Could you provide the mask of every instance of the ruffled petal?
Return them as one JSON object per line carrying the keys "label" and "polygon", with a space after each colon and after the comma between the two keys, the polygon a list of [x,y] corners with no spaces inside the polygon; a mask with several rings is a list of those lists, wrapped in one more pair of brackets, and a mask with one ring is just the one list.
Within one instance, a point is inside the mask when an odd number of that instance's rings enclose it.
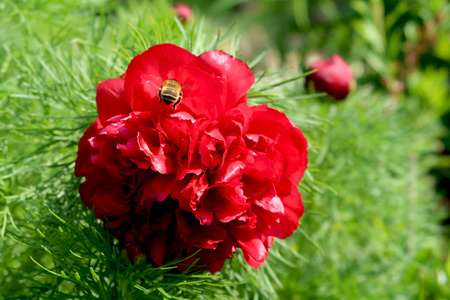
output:
{"label": "ruffled petal", "polygon": [[162,141],[162,134],[153,129],[149,128],[142,128],[138,133],[138,143],[141,150],[150,158],[151,162],[151,169],[162,174],[172,174],[176,173],[177,165],[171,154],[170,146]]}
{"label": "ruffled petal", "polygon": [[143,197],[153,199],[159,202],[163,201],[167,198],[175,184],[176,179],[174,175],[156,174],[150,179],[145,182],[142,187],[143,191]]}
{"label": "ruffled petal", "polygon": [[301,218],[304,212],[304,206],[302,200],[302,196],[298,190],[296,185],[292,184],[290,178],[283,177],[282,181],[277,185],[276,189],[279,196],[283,204],[284,208],[284,216],[281,220],[280,224],[283,231],[283,238],[290,236],[298,226],[299,219]]}
{"label": "ruffled petal", "polygon": [[248,134],[256,133],[254,134],[264,135],[277,142],[277,147],[280,152],[284,154],[284,165],[285,169],[284,174],[291,179],[292,182],[297,182],[302,178],[308,162],[307,157],[307,142],[303,134],[284,114],[265,105],[251,107],[253,113],[253,117]]}
{"label": "ruffled petal", "polygon": [[212,73],[219,77],[225,78],[227,83],[226,91],[227,95],[225,102],[221,103],[221,112],[226,112],[230,109],[236,106],[236,105],[246,94],[249,89],[254,84],[255,79],[251,69],[242,61],[231,56],[220,50],[212,50],[198,56],[196,63],[197,65],[208,73]]}
{"label": "ruffled petal", "polygon": [[235,249],[233,241],[231,237],[227,236],[218,246],[215,250],[204,250],[199,253],[200,262],[198,263],[201,265],[206,265],[206,269],[213,274],[221,270],[224,264],[224,261],[231,258],[233,253],[235,253]]}
{"label": "ruffled petal", "polygon": [[206,197],[203,201],[204,205],[203,208],[209,211],[213,211],[215,215],[220,221],[225,223],[235,219],[237,216],[241,215],[245,212],[250,208],[250,204],[246,203],[246,199],[241,188],[229,184],[227,185],[214,187],[208,190]]}
{"label": "ruffled petal", "polygon": [[299,220],[302,216],[304,211],[304,206],[302,202],[301,194],[298,192],[297,187],[292,184],[288,178],[284,177],[280,183],[276,188],[276,195],[272,196],[268,194],[265,198],[255,201],[255,205],[253,205],[252,210],[258,217],[258,223],[257,225],[258,231],[267,236],[272,236],[283,239],[293,234],[298,225]]}
{"label": "ruffled petal", "polygon": [[237,160],[230,163],[225,167],[223,167],[212,177],[212,181],[217,184],[218,183],[223,183],[238,182],[241,180],[242,176],[242,171],[245,167],[245,162],[241,160]]}
{"label": "ruffled petal", "polygon": [[237,244],[239,245],[243,252],[245,259],[250,266],[258,269],[267,257],[268,252],[262,240],[258,236],[254,230],[247,230],[239,228],[233,228],[229,230]]}
{"label": "ruffled petal", "polygon": [[213,222],[210,226],[201,225],[198,219],[190,212],[177,209],[176,213],[177,221],[178,231],[183,239],[188,242],[192,245],[204,249],[216,249],[219,243],[224,240],[227,235],[227,232],[219,222]]}

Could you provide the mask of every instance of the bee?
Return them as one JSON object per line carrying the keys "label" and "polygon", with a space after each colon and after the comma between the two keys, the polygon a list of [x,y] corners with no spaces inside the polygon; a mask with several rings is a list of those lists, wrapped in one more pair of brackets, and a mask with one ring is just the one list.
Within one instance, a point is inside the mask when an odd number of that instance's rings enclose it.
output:
{"label": "bee", "polygon": [[183,97],[183,94],[181,90],[181,84],[177,81],[173,79],[167,79],[159,89],[158,95],[159,95],[160,102],[164,101],[165,104],[169,105],[173,103],[173,108],[175,111],[177,105],[180,103]]}

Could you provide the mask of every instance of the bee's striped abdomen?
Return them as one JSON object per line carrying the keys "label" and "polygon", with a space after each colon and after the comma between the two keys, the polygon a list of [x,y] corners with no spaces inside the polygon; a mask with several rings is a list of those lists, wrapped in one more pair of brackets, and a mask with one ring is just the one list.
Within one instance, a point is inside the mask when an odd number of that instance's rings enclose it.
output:
{"label": "bee's striped abdomen", "polygon": [[174,105],[174,111],[176,107],[176,105],[180,103],[182,99],[182,95],[181,86],[179,82],[173,79],[170,79],[165,81],[159,90],[159,95],[160,103],[162,100],[165,104],[169,105],[173,103]]}

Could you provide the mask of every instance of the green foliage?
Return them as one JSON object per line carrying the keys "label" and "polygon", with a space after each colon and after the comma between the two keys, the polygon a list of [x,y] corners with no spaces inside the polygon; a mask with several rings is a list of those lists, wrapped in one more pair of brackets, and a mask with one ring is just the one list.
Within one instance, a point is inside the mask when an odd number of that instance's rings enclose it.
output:
{"label": "green foliage", "polygon": [[[248,267],[240,253],[227,263],[220,274],[195,273],[195,265],[184,275],[173,272],[173,263],[157,269],[139,262],[131,265],[117,247],[117,242],[82,204],[77,191],[80,180],[73,176],[78,140],[96,116],[95,89],[100,80],[121,76],[132,57],[154,44],[172,42],[197,54],[223,46],[231,54],[236,55],[238,38],[232,29],[216,35],[209,21],[197,16],[195,23],[183,24],[174,17],[168,2],[160,1],[19,1],[5,0],[0,6],[0,171],[0,298],[67,299],[313,299],[410,299],[418,296],[445,299],[450,294],[448,265],[440,265],[438,230],[430,179],[424,173],[424,167],[439,130],[438,126],[419,119],[428,111],[424,103],[432,101],[438,110],[445,106],[441,96],[445,93],[433,78],[445,81],[445,71],[432,69],[422,74],[411,85],[411,98],[396,99],[365,86],[345,102],[337,104],[317,97],[324,95],[305,95],[303,75],[289,77],[285,71],[256,74],[257,82],[248,95],[251,105],[265,103],[286,113],[303,131],[309,142],[309,168],[300,185],[306,208],[300,227],[291,238],[275,243],[265,264],[257,270]],[[282,21],[276,24],[295,28],[312,29],[306,44],[312,48],[325,44],[325,35],[331,26],[338,25],[338,38],[328,41],[328,47],[347,48],[351,37],[343,29],[349,16],[336,16],[339,6],[330,1],[305,2],[301,1],[263,2],[266,6],[253,11]],[[352,1],[352,19],[359,34],[378,38],[355,42],[354,47],[372,48],[377,58],[370,54],[363,58],[374,71],[391,68],[389,64],[374,68],[388,56],[392,58],[401,47],[389,44],[383,22],[393,25],[408,12],[389,7],[383,8],[380,1]],[[207,11],[230,16],[232,8],[247,1],[215,1]],[[317,25],[305,10],[311,13],[320,10],[326,20]],[[253,55],[249,65],[257,66],[267,51]],[[426,85],[436,83],[435,96],[428,99]],[[390,11],[391,17],[379,21],[383,10]],[[436,52],[445,57],[445,40]],[[294,13],[281,20],[279,15],[292,9]],[[438,1],[434,1],[433,12],[441,7]],[[275,5],[278,15],[267,14]],[[252,21],[252,17],[239,19],[245,24]],[[281,27],[273,27],[272,35]]]}
{"label": "green foliage", "polygon": [[448,86],[449,73],[447,69],[443,68],[437,69],[433,67],[428,67],[421,72],[418,72],[412,75],[409,79],[408,84],[411,96],[417,97],[423,104],[423,106],[428,107],[433,114],[438,116],[445,112],[450,112],[450,104],[448,100],[450,96]]}

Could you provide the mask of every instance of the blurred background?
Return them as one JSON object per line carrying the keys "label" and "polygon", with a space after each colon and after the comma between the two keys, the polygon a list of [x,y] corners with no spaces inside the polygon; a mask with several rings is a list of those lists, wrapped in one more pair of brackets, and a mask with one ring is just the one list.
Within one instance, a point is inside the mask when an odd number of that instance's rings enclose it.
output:
{"label": "blurred background", "polygon": [[184,2],[195,9],[197,15],[205,15],[219,26],[227,27],[235,24],[241,31],[241,52],[245,55],[253,55],[269,48],[271,52],[260,67],[271,67],[275,64],[293,66],[306,66],[309,57],[318,54],[329,56],[334,53],[338,53],[351,63],[360,84],[369,82],[399,98],[403,94],[416,97],[442,115],[447,111],[450,105],[447,100],[448,92],[448,71],[450,66],[449,11],[449,2],[444,0],[421,1],[417,0],[400,1],[390,0],[348,1],[328,0],[306,1],[249,1],[243,0],[220,1],[193,0]]}

